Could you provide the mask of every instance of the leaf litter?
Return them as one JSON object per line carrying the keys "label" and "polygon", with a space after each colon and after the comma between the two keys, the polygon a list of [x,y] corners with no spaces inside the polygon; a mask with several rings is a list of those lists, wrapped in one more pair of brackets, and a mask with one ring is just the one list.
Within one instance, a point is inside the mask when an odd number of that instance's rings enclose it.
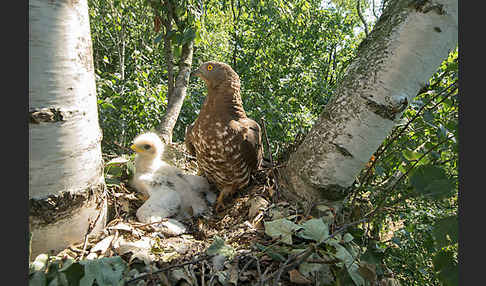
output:
{"label": "leaf litter", "polygon": [[[350,234],[336,234],[331,238],[329,223],[322,218],[309,216],[307,211],[280,195],[276,201],[273,196],[279,191],[274,176],[279,167],[264,167],[253,175],[250,185],[226,201],[224,210],[217,214],[212,211],[198,218],[185,219],[176,231],[169,226],[174,224],[170,218],[156,223],[141,223],[136,220],[136,211],[145,201],[128,183],[133,167],[127,157],[105,158],[109,165],[118,167],[116,176],[110,175],[112,184],[107,184],[110,208],[109,222],[101,233],[87,236],[87,240],[70,246],[56,255],[51,257],[39,256],[31,267],[30,285],[44,285],[55,274],[58,281],[70,281],[76,285],[253,285],[294,285],[299,284],[328,285],[336,282],[336,274],[330,267],[345,268],[356,285],[364,285],[364,278],[377,279],[373,268],[359,262],[355,255],[344,246],[353,240]],[[183,144],[171,144],[168,153],[163,155],[165,160],[189,173],[196,174],[197,166],[194,159],[186,154]],[[64,263],[64,270],[53,271],[50,278],[45,272],[46,265],[59,265],[59,270]]]}

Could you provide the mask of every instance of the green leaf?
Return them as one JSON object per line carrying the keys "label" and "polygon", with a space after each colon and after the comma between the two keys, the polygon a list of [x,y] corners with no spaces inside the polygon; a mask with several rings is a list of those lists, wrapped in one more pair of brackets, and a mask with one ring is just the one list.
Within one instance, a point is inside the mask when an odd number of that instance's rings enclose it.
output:
{"label": "green leaf", "polygon": [[122,174],[122,168],[120,166],[116,165],[111,165],[110,167],[109,165],[107,169],[106,167],[106,174],[107,174],[111,175],[115,177],[120,177]]}
{"label": "green leaf", "polygon": [[181,44],[183,45],[191,41],[196,38],[196,33],[193,28],[189,27],[184,31],[182,39],[182,43]]}
{"label": "green leaf", "polygon": [[[308,277],[310,273],[319,271],[320,270],[323,268],[324,264],[316,263],[310,263],[304,262],[299,265],[299,272],[305,276]],[[322,259],[318,254],[314,253],[308,258],[315,260]]]}
{"label": "green leaf", "polygon": [[287,244],[292,245],[292,234],[297,230],[302,228],[302,227],[284,218],[281,219],[279,219],[272,221],[264,222],[265,234],[273,238],[277,238],[281,237],[281,241]]}
{"label": "green leaf", "polygon": [[347,243],[353,240],[353,236],[349,233],[347,233],[343,236],[343,240],[346,244]]}
{"label": "green leaf", "polygon": [[433,258],[434,269],[437,271],[437,278],[443,283],[440,285],[449,286],[454,286],[459,285],[458,280],[458,266],[455,260],[454,260],[452,252],[448,251],[439,251]]}
{"label": "green leaf", "polygon": [[258,243],[255,243],[255,247],[256,247],[261,251],[265,252],[267,254],[274,260],[282,262],[286,260],[284,256],[279,253],[275,251],[274,252],[274,247],[271,246],[269,247],[264,246]]}
{"label": "green leaf", "polygon": [[434,119],[433,113],[429,110],[426,110],[423,114],[423,118],[426,122],[431,123],[433,123]]}
{"label": "green leaf", "polygon": [[208,255],[214,255],[218,254],[223,255],[230,258],[231,259],[236,253],[236,252],[233,247],[226,245],[224,240],[218,236],[215,236],[213,243],[210,246],[206,251]]}
{"label": "green leaf", "polygon": [[323,222],[323,220],[319,218],[315,218],[307,221],[303,224],[302,225],[302,231],[298,233],[298,236],[302,238],[307,239],[313,240],[319,243],[323,241],[329,237],[329,228],[327,224]]}
{"label": "green leaf", "polygon": [[72,261],[74,260],[68,259],[64,264],[62,268],[58,271],[64,273],[68,282],[68,285],[73,286],[78,286],[81,278],[84,274],[84,267],[77,262]]}
{"label": "green leaf", "polygon": [[163,39],[163,33],[161,33],[154,39],[154,43],[158,43],[162,41],[161,40]]}
{"label": "green leaf", "polygon": [[441,219],[434,224],[432,233],[439,248],[441,248],[453,244],[457,243],[458,239],[458,220],[456,215]]}
{"label": "green leaf", "polygon": [[410,177],[410,183],[416,193],[420,195],[431,196],[436,199],[440,199],[449,194],[454,190],[454,187],[451,180],[447,176],[445,172],[442,168],[436,166],[430,165],[421,165],[416,168],[412,173]]}
{"label": "green leaf", "polygon": [[98,286],[114,286],[118,285],[120,286],[124,284],[123,273],[126,268],[126,263],[122,260],[120,256],[115,256],[113,257],[106,257],[96,260],[85,260],[78,262],[82,265],[84,265],[84,269],[85,273],[80,282],[80,286],[91,286],[95,279]]}
{"label": "green leaf", "polygon": [[402,153],[405,158],[410,161],[417,160],[423,155],[421,153],[409,150],[403,150]]}
{"label": "green leaf", "polygon": [[336,252],[335,257],[342,261],[343,261],[350,276],[354,283],[359,286],[363,285],[364,286],[365,282],[362,276],[360,275],[359,270],[359,266],[356,259],[352,255],[347,249],[338,243],[332,243],[332,245],[336,248]]}
{"label": "green leaf", "polygon": [[43,286],[47,285],[47,281],[46,276],[43,271],[36,271],[30,276],[29,281],[29,286]]}

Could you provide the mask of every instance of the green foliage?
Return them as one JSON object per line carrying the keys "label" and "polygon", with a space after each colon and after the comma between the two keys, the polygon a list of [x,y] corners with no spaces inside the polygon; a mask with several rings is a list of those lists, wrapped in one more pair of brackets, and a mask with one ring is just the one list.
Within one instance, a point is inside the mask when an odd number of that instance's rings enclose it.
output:
{"label": "green foliage", "polygon": [[[273,246],[255,245],[273,259],[284,262],[292,252],[296,240],[327,244],[317,255],[331,254],[343,263],[341,271],[336,275],[340,283],[361,283],[357,273],[367,281],[374,275],[382,275],[386,269],[391,269],[404,285],[454,285],[457,269],[457,228],[458,96],[457,88],[458,58],[456,49],[445,61],[404,113],[401,122],[376,153],[377,159],[369,173],[365,170],[357,182],[356,197],[366,200],[371,206],[380,208],[367,229],[356,228],[337,240],[339,244],[329,245],[327,224],[313,219],[299,225],[287,219],[265,223],[266,234],[276,239],[281,236],[282,244]],[[193,69],[209,59],[229,63],[241,77],[243,103],[248,115],[258,121],[264,119],[274,158],[282,159],[295,141],[305,135],[316,120],[338,84],[363,37],[363,33],[356,32],[362,25],[356,12],[356,2],[347,0],[326,2],[315,0],[271,1],[179,1],[175,12],[185,24],[170,31],[176,67],[181,45],[194,38]],[[103,153],[123,154],[138,133],[154,128],[159,124],[167,106],[167,65],[163,52],[163,31],[154,29],[154,9],[146,0],[126,0],[112,1],[88,0],[92,33],[100,124],[103,131]],[[205,97],[206,88],[202,80],[190,79],[188,92],[173,132],[173,141],[183,141],[186,127],[195,120]],[[130,171],[114,162],[105,169],[109,183],[115,184]],[[359,261],[375,265],[377,269],[372,271],[363,264],[358,268],[349,263],[349,255]],[[31,276],[32,281],[49,282],[52,278],[36,273]],[[221,241],[216,239],[214,248],[219,249]],[[363,252],[358,257],[356,248]],[[318,266],[306,265],[309,269]]]}
{"label": "green foliage", "polygon": [[215,236],[213,242],[205,252],[209,255],[222,255],[228,257],[229,259],[233,259],[233,258],[236,254],[236,252],[234,248],[225,244],[225,241],[221,238],[217,236]]}
{"label": "green foliage", "polygon": [[113,1],[88,0],[93,46],[93,53],[95,69],[98,101],[99,120],[103,133],[102,149],[106,153],[120,153],[120,146],[127,147],[132,139],[141,131],[153,128],[159,124],[161,111],[163,111],[167,103],[167,87],[163,80],[166,75],[160,67],[164,65],[163,56],[158,46],[153,43],[155,35],[153,28],[153,14],[151,8],[143,0]]}
{"label": "green foliage", "polygon": [[436,254],[433,258],[434,269],[437,271],[437,275],[442,285],[448,286],[459,285],[457,260],[454,257],[454,252],[449,250],[442,250]]}
{"label": "green foliage", "polygon": [[104,286],[124,285],[124,280],[123,276],[127,266],[121,257],[117,256],[111,257],[106,257],[94,260],[84,260],[77,262],[71,259],[51,259],[45,254],[40,254],[32,264],[29,275],[29,285],[34,286],[42,286],[46,285],[53,286],[89,286],[93,285]]}
{"label": "green foliage", "polygon": [[[370,275],[364,275],[359,257],[360,247],[353,242],[353,237],[349,232],[342,235],[338,233],[330,234],[328,224],[324,222],[322,218],[316,218],[310,219],[300,224],[294,223],[288,217],[265,222],[264,226],[266,235],[270,236],[275,241],[271,246],[256,245],[257,249],[265,253],[274,260],[282,262],[288,261],[291,255],[297,257],[301,256],[310,251],[309,259],[320,261],[329,261],[334,258],[336,262],[332,264],[334,269],[337,273],[336,277],[337,283],[343,283],[344,281],[356,285],[365,285],[365,281],[370,281]],[[299,272],[308,277],[312,272],[312,276],[326,269],[329,270],[330,263],[312,263],[302,262],[299,266]],[[332,282],[333,278],[327,277],[325,281],[326,285]],[[375,275],[374,270],[370,270],[373,275]]]}
{"label": "green foliage", "polygon": [[297,230],[302,228],[302,227],[285,218],[272,221],[265,222],[265,234],[273,238],[280,238],[282,242],[287,244],[292,245],[292,234]]}
{"label": "green foliage", "polygon": [[409,179],[410,183],[413,187],[413,191],[418,194],[425,196],[430,196],[436,199],[439,199],[448,195],[454,190],[453,181],[447,177],[444,169],[440,167],[431,165],[422,165],[414,169]]}
{"label": "green foliage", "polygon": [[[357,18],[333,6],[323,8],[320,1],[270,1],[264,4],[253,1],[213,1],[205,2],[202,9],[199,2],[183,1],[178,6],[182,22],[188,23],[184,28],[171,31],[175,56],[182,43],[194,38],[195,42],[193,68],[208,60],[217,60],[229,63],[240,76],[242,83],[242,97],[247,114],[259,122],[264,117],[273,153],[280,145],[279,153],[285,152],[286,147],[298,136],[307,133],[335,88],[360,39],[354,37],[353,30],[357,24]],[[95,64],[100,124],[103,131],[102,151],[119,154],[139,132],[155,128],[159,124],[167,106],[167,68],[163,53],[162,31],[155,32],[153,23],[155,16],[152,7],[142,0],[127,0],[111,2],[90,0],[89,4]],[[206,88],[201,80],[191,79],[187,95],[173,133],[173,141],[183,141],[186,127],[194,121],[205,97]]]}
{"label": "green foliage", "polygon": [[[302,232],[301,231],[299,236],[303,238],[313,240],[319,243],[324,241],[325,240],[329,237],[329,232],[328,225],[324,223],[322,219],[320,219],[314,218],[316,219],[311,219],[302,224],[303,231]],[[351,240],[346,239],[345,242],[349,242]]]}
{"label": "green foliage", "polygon": [[[447,248],[447,255],[453,257],[457,256],[457,201],[458,189],[457,182],[458,118],[457,63],[457,50],[452,52],[404,113],[402,121],[375,154],[376,160],[371,175],[365,169],[360,179],[362,185],[358,187],[359,196],[370,199],[371,205],[379,205],[388,210],[377,213],[371,224],[372,240],[365,238],[363,242],[371,244],[367,254],[393,271],[404,285],[444,285],[454,282],[457,276],[457,263],[450,259],[446,261],[444,252]],[[380,237],[387,233],[389,237],[384,243]],[[395,223],[399,227],[392,227]]]}

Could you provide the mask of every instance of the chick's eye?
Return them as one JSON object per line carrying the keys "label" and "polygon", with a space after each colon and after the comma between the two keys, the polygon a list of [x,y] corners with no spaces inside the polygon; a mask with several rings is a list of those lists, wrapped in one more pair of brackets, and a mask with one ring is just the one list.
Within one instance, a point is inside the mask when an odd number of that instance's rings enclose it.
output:
{"label": "chick's eye", "polygon": [[143,148],[146,150],[149,150],[150,149],[150,145],[146,144],[144,146],[143,144]]}
{"label": "chick's eye", "polygon": [[208,72],[209,71],[213,69],[213,66],[212,65],[208,65],[207,68]]}

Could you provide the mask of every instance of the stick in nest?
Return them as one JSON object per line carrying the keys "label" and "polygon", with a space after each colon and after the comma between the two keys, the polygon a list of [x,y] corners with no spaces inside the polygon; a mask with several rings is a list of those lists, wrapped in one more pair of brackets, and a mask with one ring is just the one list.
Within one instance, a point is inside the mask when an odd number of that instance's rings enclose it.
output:
{"label": "stick in nest", "polygon": [[276,202],[279,196],[279,188],[278,179],[277,175],[275,171],[275,167],[274,163],[271,149],[269,143],[267,135],[267,133],[264,118],[262,118],[261,121],[263,132],[269,155],[270,159],[271,169],[275,182],[275,194],[272,198],[274,203]]}
{"label": "stick in nest", "polygon": [[170,266],[154,271],[153,272],[144,274],[127,281],[124,285],[127,285],[132,282],[151,276],[151,275],[166,271],[175,268],[185,266],[185,265],[196,264],[202,261],[204,261],[212,258],[215,255],[205,255],[201,257],[192,261],[187,262]]}

